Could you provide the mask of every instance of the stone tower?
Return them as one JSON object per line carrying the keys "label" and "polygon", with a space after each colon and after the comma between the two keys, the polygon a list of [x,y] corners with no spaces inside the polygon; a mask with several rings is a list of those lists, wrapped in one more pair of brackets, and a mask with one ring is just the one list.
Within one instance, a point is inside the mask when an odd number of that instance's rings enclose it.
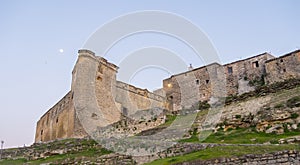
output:
{"label": "stone tower", "polygon": [[49,141],[57,139],[72,138],[81,138],[90,135],[100,127],[104,127],[119,121],[123,115],[132,115],[141,110],[147,110],[153,107],[164,108],[164,97],[150,92],[146,89],[141,89],[131,85],[116,80],[116,76],[118,67],[104,59],[103,57],[95,56],[95,53],[89,50],[78,50],[78,58],[72,73],[72,80],[71,91],[43,115],[37,123],[35,142],[45,141]]}
{"label": "stone tower", "polygon": [[88,50],[79,50],[79,56],[73,71],[72,88],[74,95],[74,107],[77,115],[85,130],[89,133],[93,132],[99,127],[103,127],[118,121],[121,117],[121,113],[116,103],[114,98],[115,94],[116,75],[118,67],[114,64],[110,63],[105,59],[101,57],[97,57],[94,53]]}

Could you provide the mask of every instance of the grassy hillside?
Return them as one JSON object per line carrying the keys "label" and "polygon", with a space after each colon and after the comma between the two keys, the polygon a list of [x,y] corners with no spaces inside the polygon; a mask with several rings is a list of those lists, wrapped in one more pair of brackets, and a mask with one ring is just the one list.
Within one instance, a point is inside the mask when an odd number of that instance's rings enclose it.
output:
{"label": "grassy hillside", "polygon": [[[220,121],[218,128],[203,141],[201,143],[207,143],[222,144],[222,145],[194,152],[185,154],[177,153],[179,155],[153,161],[147,164],[172,164],[189,161],[198,160],[207,160],[216,158],[240,156],[247,154],[261,154],[287,150],[295,150],[300,151],[300,92],[300,80],[289,80],[289,81],[274,84],[270,86],[262,86],[251,92],[238,96],[231,96],[226,98],[227,111],[222,113],[225,117],[224,121]],[[35,144],[30,147],[4,150],[5,160],[0,160],[0,164],[8,165],[15,164],[73,164],[77,163],[82,164],[95,164],[104,162],[107,164],[118,164],[125,162],[130,165],[135,163],[132,157],[119,155],[107,150],[103,148],[93,140],[85,139],[68,139],[64,140],[60,140],[48,143]],[[181,143],[200,143],[198,136],[201,125],[204,122],[207,115],[209,106],[205,103],[198,106],[204,109],[197,113],[197,117],[192,127],[188,132],[185,139],[177,140]],[[177,115],[168,114],[165,123],[155,128],[141,132],[138,136],[145,136],[154,134],[170,126],[175,121]],[[248,110],[253,110],[254,108],[258,109],[252,113],[247,114]],[[258,101],[264,103],[258,106]],[[273,128],[274,131],[265,132]],[[114,160],[110,163],[106,160]]]}
{"label": "grassy hillside", "polygon": [[225,158],[245,155],[248,154],[263,154],[268,153],[285,150],[295,150],[300,151],[300,146],[298,145],[286,144],[284,145],[269,145],[247,146],[220,146],[199,151],[180,156],[173,157],[162,159],[156,160],[146,164],[149,165],[166,165],[173,164],[190,161],[197,160],[207,160],[217,158]]}

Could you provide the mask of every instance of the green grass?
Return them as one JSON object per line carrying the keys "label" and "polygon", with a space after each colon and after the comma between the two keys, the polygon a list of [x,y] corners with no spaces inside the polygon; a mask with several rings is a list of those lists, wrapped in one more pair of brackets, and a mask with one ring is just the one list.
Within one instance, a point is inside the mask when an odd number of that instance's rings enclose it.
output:
{"label": "green grass", "polygon": [[295,107],[299,106],[300,98],[300,96],[294,96],[296,97],[290,98],[289,101],[288,99],[286,103],[288,107],[292,108]]}
{"label": "green grass", "polygon": [[201,118],[199,117],[203,118],[201,117],[206,117],[207,113],[208,115],[209,110],[207,108],[206,110],[202,110],[197,113],[197,118]]}
{"label": "green grass", "polygon": [[[261,144],[267,142],[273,143],[277,143],[279,139],[287,138],[290,137],[300,135],[300,131],[293,131],[278,135],[276,134],[269,134],[262,132],[257,132],[253,130],[250,128],[239,128],[241,129],[237,129],[224,132],[225,131],[219,131],[215,133],[213,133],[209,136],[203,141],[201,142],[208,143],[216,143],[237,144]],[[181,142],[193,142],[195,143],[200,142],[197,135],[193,135],[192,137],[188,139],[183,139],[179,141]]]}
{"label": "green grass", "polygon": [[6,160],[0,161],[0,164],[9,165],[13,164],[15,165],[22,164],[26,163],[32,165],[38,165],[42,163],[59,163],[59,164],[64,160],[68,159],[69,160],[73,160],[76,158],[84,157],[88,157],[90,161],[96,158],[96,156],[99,156],[111,153],[111,151],[109,151],[103,148],[99,149],[94,148],[90,148],[90,149],[80,152],[69,153],[65,154],[57,155],[53,155],[49,157],[35,160],[27,161],[26,159],[22,158],[14,160]]}
{"label": "green grass", "polygon": [[168,115],[167,114],[165,123],[158,126],[159,127],[169,127],[173,122],[176,118],[178,116],[174,115]]}
{"label": "green grass", "polygon": [[[166,115],[166,119],[165,123],[158,126],[159,127],[168,127],[174,122],[177,117],[181,117],[182,116],[172,115]],[[197,113],[197,118],[202,117],[204,116],[204,118],[207,114],[208,112],[207,108],[206,110],[202,110]]]}
{"label": "green grass", "polygon": [[10,165],[23,164],[27,162],[25,158],[19,158],[21,159],[11,160],[0,160],[0,164],[3,165]]}
{"label": "green grass", "polygon": [[180,142],[198,142],[199,140],[197,135],[192,135],[191,137],[187,139],[182,139],[178,141]]}
{"label": "green grass", "polygon": [[221,131],[217,132],[218,133],[213,133],[206,139],[202,142],[209,143],[220,143],[239,144],[257,144],[255,143],[261,144],[267,142],[273,143],[277,143],[279,139],[287,138],[293,136],[300,135],[300,132],[296,131],[287,132],[283,134],[270,134],[262,132],[258,132],[254,131],[250,128],[246,129],[238,129],[225,132]]}
{"label": "green grass", "polygon": [[227,157],[240,156],[248,154],[254,154],[252,153],[259,154],[271,153],[273,152],[285,150],[300,150],[300,146],[298,145],[289,145],[285,144],[287,145],[273,145],[251,146],[220,146],[199,151],[191,153],[184,155],[178,156],[162,159],[156,160],[145,165],[166,165],[184,162],[196,160],[206,160],[223,157]]}

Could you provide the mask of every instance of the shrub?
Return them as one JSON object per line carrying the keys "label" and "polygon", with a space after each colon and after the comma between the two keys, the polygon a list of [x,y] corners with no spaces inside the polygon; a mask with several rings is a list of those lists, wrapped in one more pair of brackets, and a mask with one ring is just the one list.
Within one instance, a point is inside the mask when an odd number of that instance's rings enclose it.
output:
{"label": "shrub", "polygon": [[249,80],[249,85],[252,86],[261,87],[259,86],[264,86],[265,85],[264,76],[263,74],[261,77],[257,77],[254,79],[250,81]]}
{"label": "shrub", "polygon": [[290,98],[292,99],[287,100],[286,105],[291,108],[298,107],[300,106],[300,97],[299,96],[295,96],[295,97]]}
{"label": "shrub", "polygon": [[273,144],[279,144],[278,140],[271,140],[270,143]]}
{"label": "shrub", "polygon": [[266,107],[265,110],[270,110],[272,108],[270,107]]}
{"label": "shrub", "polygon": [[295,119],[300,115],[296,113],[292,113],[291,116],[292,119]]}
{"label": "shrub", "polygon": [[241,118],[241,115],[235,115],[236,120],[237,119]]}
{"label": "shrub", "polygon": [[286,133],[289,132],[288,125],[287,123],[283,123],[284,132]]}
{"label": "shrub", "polygon": [[173,162],[178,160],[175,158],[171,158],[173,159],[168,160],[168,162]]}
{"label": "shrub", "polygon": [[274,108],[278,108],[277,109],[285,107],[284,106],[284,104],[280,103],[276,105],[275,104]]}
{"label": "shrub", "polygon": [[199,110],[202,110],[210,108],[210,104],[206,101],[201,102],[203,101],[199,101]]}

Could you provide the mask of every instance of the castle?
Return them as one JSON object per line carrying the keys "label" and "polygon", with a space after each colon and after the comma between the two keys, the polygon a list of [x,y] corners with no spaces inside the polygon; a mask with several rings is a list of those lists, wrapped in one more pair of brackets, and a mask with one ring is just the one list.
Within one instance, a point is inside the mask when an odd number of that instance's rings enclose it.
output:
{"label": "castle", "polygon": [[[150,93],[147,89],[141,89],[125,83],[116,80],[116,76],[118,67],[101,57],[96,56],[92,51],[86,50],[78,50],[78,59],[72,73],[72,84],[71,91],[66,94],[62,99],[46,112],[38,121],[36,129],[35,142],[41,142],[67,138],[82,138],[87,136],[87,132],[80,121],[76,112],[76,107],[87,105],[96,112],[86,115],[94,120],[97,126],[105,126],[119,121],[123,115],[131,115],[136,113],[141,110],[146,110],[154,107],[158,107],[172,111],[177,111],[181,109],[186,108],[199,101],[208,101],[218,93],[222,93],[226,96],[235,95],[240,95],[255,90],[255,86],[265,84],[270,84],[292,78],[300,79],[300,49],[276,58],[268,53],[264,53],[245,59],[223,65],[214,63],[174,75],[167,79],[163,80],[163,88]],[[97,111],[101,111],[105,121],[98,120],[99,116]],[[76,98],[77,105],[73,102]],[[222,89],[218,89],[221,83]]]}

